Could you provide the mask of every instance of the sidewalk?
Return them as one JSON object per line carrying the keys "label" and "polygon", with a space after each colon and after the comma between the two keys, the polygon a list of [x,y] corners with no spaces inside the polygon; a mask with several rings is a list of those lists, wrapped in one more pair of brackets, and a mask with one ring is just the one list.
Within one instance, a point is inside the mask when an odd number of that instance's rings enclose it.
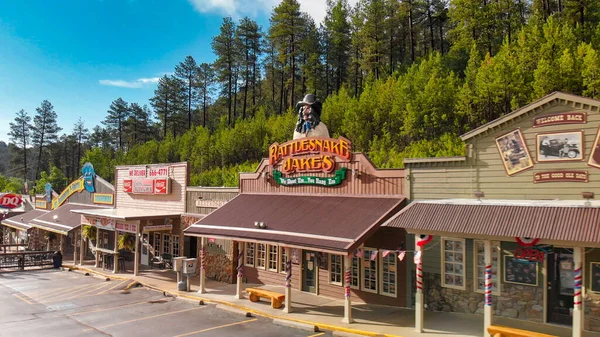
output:
{"label": "sidewalk", "polygon": [[[100,268],[95,268],[86,261],[86,265],[73,268],[81,271],[102,275],[110,278],[135,280],[144,286],[188,299],[223,305],[238,311],[266,317],[317,326],[323,330],[331,330],[370,336],[437,337],[462,336],[483,336],[483,316],[479,315],[425,311],[425,333],[417,333],[414,329],[414,311],[410,309],[354,303],[352,304],[354,324],[342,323],[345,301],[316,295],[292,289],[292,313],[286,314],[280,309],[272,309],[269,301],[251,302],[246,297],[242,299],[233,298],[236,292],[236,285],[207,280],[205,294],[198,294],[199,284],[199,276],[191,278],[191,292],[177,292],[176,275],[172,270],[140,269],[140,276],[134,277],[131,273],[113,274]],[[568,337],[571,337],[571,329],[567,327],[536,323],[494,316],[494,324]],[[256,286],[283,293],[285,287],[248,284],[244,284],[243,288]],[[600,337],[600,334],[585,332],[584,337]],[[72,268],[71,264],[63,267]]]}

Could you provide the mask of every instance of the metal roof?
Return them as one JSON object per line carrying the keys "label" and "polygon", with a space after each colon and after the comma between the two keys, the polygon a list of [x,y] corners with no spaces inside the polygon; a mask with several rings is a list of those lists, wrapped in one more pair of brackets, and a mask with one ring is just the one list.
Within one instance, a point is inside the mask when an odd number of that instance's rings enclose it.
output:
{"label": "metal roof", "polygon": [[54,210],[46,213],[34,219],[29,222],[30,225],[36,227],[49,231],[65,235],[71,230],[80,226],[81,224],[81,215],[72,213],[71,210],[84,208],[91,209],[100,209],[107,208],[104,206],[90,205],[74,203],[67,203]]}
{"label": "metal roof", "polygon": [[415,201],[401,211],[388,221],[385,226],[407,229],[410,232],[426,234],[436,232],[483,236],[510,237],[526,237],[560,241],[583,242],[592,242],[596,244],[600,242],[600,209],[598,202],[594,202],[585,207],[584,201],[550,201],[502,200],[482,201],[470,199],[455,199],[453,200],[427,201]]}
{"label": "metal roof", "polygon": [[141,209],[125,208],[116,208],[94,209],[82,209],[86,207],[78,207],[81,209],[72,209],[72,213],[80,214],[88,216],[92,216],[101,217],[124,220],[135,220],[164,217],[179,217],[183,212],[174,211]]}
{"label": "metal roof", "polygon": [[16,215],[10,218],[4,219],[1,223],[6,226],[21,230],[29,230],[32,226],[28,222],[48,212],[47,210],[35,209],[28,212]]}
{"label": "metal roof", "polygon": [[[184,231],[185,235],[222,237],[243,240],[276,242],[284,244],[349,252],[370,236],[388,219],[402,207],[405,198],[401,196],[335,196],[302,194],[298,195],[280,194],[240,194],[226,204],[192,225]],[[261,229],[256,227],[254,222],[263,222],[268,227]]]}

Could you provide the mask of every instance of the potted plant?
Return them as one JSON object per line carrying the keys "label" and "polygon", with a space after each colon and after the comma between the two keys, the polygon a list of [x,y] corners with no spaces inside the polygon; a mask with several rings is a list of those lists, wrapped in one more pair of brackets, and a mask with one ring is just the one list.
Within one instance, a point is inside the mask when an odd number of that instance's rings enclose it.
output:
{"label": "potted plant", "polygon": [[135,235],[130,233],[125,232],[119,236],[118,242],[118,249],[120,249],[133,250],[135,246]]}
{"label": "potted plant", "polygon": [[94,244],[96,241],[97,233],[97,229],[95,226],[87,225],[83,225],[82,229],[82,233],[81,233],[84,239],[87,239],[93,242]]}

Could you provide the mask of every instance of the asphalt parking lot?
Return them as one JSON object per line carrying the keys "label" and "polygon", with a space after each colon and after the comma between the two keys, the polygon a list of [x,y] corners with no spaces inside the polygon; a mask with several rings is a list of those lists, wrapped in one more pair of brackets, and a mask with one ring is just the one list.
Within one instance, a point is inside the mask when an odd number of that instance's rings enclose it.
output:
{"label": "asphalt parking lot", "polygon": [[242,314],[220,309],[211,304],[200,305],[196,302],[192,302],[167,296],[160,292],[141,287],[135,287],[124,290],[132,281],[111,280],[64,271],[50,270],[0,273],[0,336],[62,336],[174,336],[178,337],[191,336],[280,336],[301,337],[331,336],[331,332],[312,332],[274,324],[271,319],[260,317],[246,317]]}

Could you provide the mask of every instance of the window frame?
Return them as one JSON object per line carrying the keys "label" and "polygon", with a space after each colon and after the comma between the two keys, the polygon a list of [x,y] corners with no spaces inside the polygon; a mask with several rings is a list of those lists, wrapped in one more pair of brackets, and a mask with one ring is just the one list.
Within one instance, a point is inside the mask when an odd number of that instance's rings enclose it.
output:
{"label": "window frame", "polygon": [[[256,243],[255,248],[255,268],[260,269],[266,270],[267,266],[267,259],[268,245],[263,243]],[[263,247],[262,254],[262,258],[260,257],[261,255],[261,251],[258,247]],[[259,265],[259,261],[262,261],[262,265]]]}
{"label": "window frame", "polygon": [[[360,288],[361,290],[366,292],[378,294],[379,292],[379,275],[378,260],[372,261],[366,258],[366,251],[374,252],[378,253],[378,249],[363,247],[363,257],[361,258],[363,261],[361,271],[362,271],[361,275],[361,279]],[[375,264],[375,269],[373,274],[375,275],[375,290],[371,289],[365,288],[365,276],[366,274],[365,269],[367,265],[367,259],[369,263],[374,262]],[[379,256],[376,257],[379,259]]]}
{"label": "window frame", "polygon": [[[274,245],[267,245],[266,254],[267,254],[266,259],[267,257],[266,266],[267,270],[273,272],[278,272],[279,264],[279,250],[278,246]],[[275,248],[274,252],[275,256],[274,260],[271,259],[272,248]],[[271,263],[274,263],[275,267],[276,268],[271,268]]]}
{"label": "window frame", "polygon": [[171,247],[171,236],[168,234],[164,234],[163,232],[162,237],[162,248],[161,255],[164,254],[171,254],[170,245]]}
{"label": "window frame", "polygon": [[286,274],[286,272],[285,268],[287,255],[286,254],[286,248],[281,246],[279,246],[278,249],[279,249],[278,260],[278,265],[279,271],[277,272],[281,273]]}
{"label": "window frame", "polygon": [[[441,281],[442,287],[461,290],[466,290],[466,270],[467,266],[466,255],[466,241],[464,238],[442,237],[440,242],[441,246]],[[460,264],[462,265],[462,273],[458,274],[453,271],[451,275],[461,276],[463,281],[462,286],[458,286],[451,284],[446,284],[446,272],[445,268],[446,262],[446,241],[451,241],[458,242],[462,243],[462,249],[460,252],[453,250],[450,252],[458,253],[462,253],[462,260]],[[450,261],[454,266],[458,264],[456,261]]]}
{"label": "window frame", "polygon": [[[255,266],[255,262],[256,252],[255,247],[256,249],[256,244],[253,242],[245,242],[244,245],[244,251],[243,264],[244,266],[253,267]],[[250,250],[253,254],[249,257],[253,260],[251,261],[253,262],[249,263],[248,262],[249,255],[248,254]],[[248,248],[251,244],[252,249],[248,249]]]}
{"label": "window frame", "polygon": [[[478,289],[478,268],[480,267],[478,261],[478,244],[484,244],[485,240],[473,240],[473,292],[485,294],[485,289]],[[497,285],[496,290],[492,290],[492,294],[498,296],[501,294],[501,279],[500,274],[501,270],[501,253],[499,249],[493,249],[497,246],[500,247],[500,241],[491,241],[492,259],[492,271],[493,269],[493,256],[495,251],[497,256],[496,273],[496,283]],[[483,266],[484,272],[484,282],[485,280],[485,261]],[[492,281],[494,275],[492,273]]]}
{"label": "window frame", "polygon": [[[380,290],[379,294],[390,297],[397,298],[398,294],[398,268],[397,255],[395,251],[390,251],[388,255],[384,258],[382,249],[380,250],[378,255],[379,263]],[[395,292],[393,293],[388,292],[384,292],[384,276],[383,278],[384,272],[384,259],[387,259],[390,255],[393,255],[392,261],[395,268],[394,275],[394,284]]]}
{"label": "window frame", "polygon": [[[345,280],[344,272],[345,274],[344,265],[344,257],[341,255],[333,254],[329,254],[328,263],[328,283],[334,285],[340,286],[344,286],[344,278]],[[338,282],[332,281],[332,276],[333,272],[332,271],[333,259],[335,256],[336,260],[339,258],[339,264],[340,268],[339,277],[340,281]]]}
{"label": "window frame", "polygon": [[[350,265],[351,277],[350,288],[358,290],[360,290],[361,282],[361,258],[356,256],[353,256],[350,260]],[[356,275],[354,275],[354,263],[353,265],[355,258],[357,262],[356,269]],[[355,278],[357,283],[358,284],[354,285],[353,286],[352,282]]]}
{"label": "window frame", "polygon": [[159,257],[161,255],[162,249],[162,236],[160,232],[155,232],[154,235],[154,240],[153,244],[154,254],[155,257]]}
{"label": "window frame", "polygon": [[[171,243],[172,251],[171,253],[172,257],[176,257],[180,256],[180,252],[179,235],[171,235]],[[175,250],[177,250],[177,254],[176,255]]]}

